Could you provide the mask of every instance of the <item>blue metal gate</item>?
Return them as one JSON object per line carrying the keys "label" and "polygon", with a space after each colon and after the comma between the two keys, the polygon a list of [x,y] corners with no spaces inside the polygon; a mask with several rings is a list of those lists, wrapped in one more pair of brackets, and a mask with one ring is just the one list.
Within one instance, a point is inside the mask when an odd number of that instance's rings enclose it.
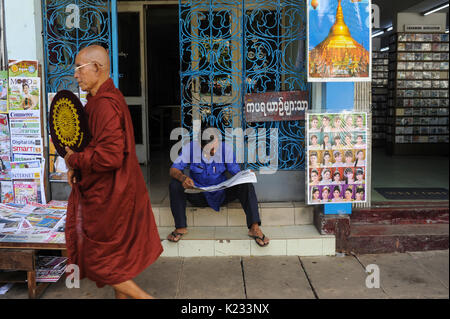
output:
{"label": "blue metal gate", "polygon": [[117,33],[116,26],[116,0],[43,0],[42,7],[45,62],[45,83],[47,93],[59,91],[65,89],[78,93],[78,86],[73,76],[73,67],[77,53],[81,48],[93,44],[98,44],[108,49],[112,63],[111,71],[117,87],[118,78],[116,46],[117,42],[114,37]]}
{"label": "blue metal gate", "polygon": [[[243,114],[244,94],[257,92],[309,90],[305,68],[306,5],[304,0],[186,0],[179,0],[180,30],[181,92],[182,122],[183,128],[192,129],[193,120],[200,119],[221,129],[223,134],[227,128],[265,128],[269,141],[271,128],[278,128],[278,169],[287,170],[303,170],[305,166],[304,145],[304,121],[246,123]],[[256,169],[268,165],[258,160],[256,163],[245,163],[248,168]]]}

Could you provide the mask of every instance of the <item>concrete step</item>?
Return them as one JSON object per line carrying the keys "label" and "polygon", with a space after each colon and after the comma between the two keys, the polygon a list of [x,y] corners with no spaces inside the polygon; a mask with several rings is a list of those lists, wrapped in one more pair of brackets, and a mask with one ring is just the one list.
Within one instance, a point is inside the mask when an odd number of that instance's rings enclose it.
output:
{"label": "concrete step", "polygon": [[248,236],[248,229],[244,226],[218,226],[188,227],[189,233],[185,235],[179,242],[175,243],[171,242],[166,239],[168,234],[173,231],[173,227],[166,227],[162,226],[158,227],[160,236],[164,250],[162,256],[169,257],[194,257],[217,256],[314,256],[335,255],[335,235],[320,235],[314,225],[292,225],[290,226],[262,226],[263,233],[270,239],[270,244],[265,247],[259,247],[253,239]]}
{"label": "concrete step", "polygon": [[[295,202],[278,202],[274,203],[259,203],[259,209],[262,226],[281,226],[304,225],[311,225],[313,222],[313,206],[308,206],[303,203]],[[234,202],[220,208],[220,212],[216,212],[211,208],[187,207],[186,212],[188,226],[198,227],[231,226],[246,226],[245,214],[239,202]],[[174,227],[174,222],[169,203],[168,202],[152,206],[157,225],[164,227]]]}
{"label": "concrete step", "polygon": [[346,240],[345,247],[347,252],[352,252],[356,254],[373,254],[399,252],[414,251],[443,250],[449,248],[449,224],[430,224],[424,225],[404,224],[402,225],[352,225],[350,235]]}
{"label": "concrete step", "polygon": [[388,204],[373,205],[369,208],[359,209],[353,209],[352,213],[350,217],[352,225],[373,224],[387,225],[406,224],[449,224],[449,208],[448,201],[444,202],[410,203],[392,205]]}

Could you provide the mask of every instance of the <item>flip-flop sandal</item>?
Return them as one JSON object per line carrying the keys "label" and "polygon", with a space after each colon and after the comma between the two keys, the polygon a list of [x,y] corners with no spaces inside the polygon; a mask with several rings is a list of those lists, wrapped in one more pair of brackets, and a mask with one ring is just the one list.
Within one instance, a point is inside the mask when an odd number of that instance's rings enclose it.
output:
{"label": "flip-flop sandal", "polygon": [[[253,238],[258,245],[258,246],[263,247],[267,246],[270,243],[264,243],[265,235],[264,236],[264,233],[262,237],[251,235],[248,236],[252,238]],[[261,244],[256,240],[259,239],[263,242],[263,244]]]}
{"label": "flip-flop sandal", "polygon": [[175,240],[167,238],[169,241],[173,242],[177,243],[176,242],[180,241],[182,237],[184,234],[185,233],[171,232],[171,235],[175,238],[179,237],[178,238],[180,239],[176,240]]}

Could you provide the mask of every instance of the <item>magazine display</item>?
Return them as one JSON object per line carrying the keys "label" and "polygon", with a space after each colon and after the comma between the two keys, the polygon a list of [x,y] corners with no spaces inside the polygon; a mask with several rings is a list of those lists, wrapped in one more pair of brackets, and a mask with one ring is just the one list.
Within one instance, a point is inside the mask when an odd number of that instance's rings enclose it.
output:
{"label": "magazine display", "polygon": [[[14,203],[19,204],[38,203],[45,204],[44,172],[45,162],[43,154],[44,146],[42,138],[41,115],[41,80],[38,76],[38,62],[25,60],[9,60],[9,78],[6,71],[6,79],[0,76],[0,93],[7,87],[7,108],[2,105],[0,117],[0,189],[1,203]],[[5,98],[3,93],[0,99]]]}
{"label": "magazine display", "polygon": [[[64,235],[66,212],[67,202],[63,203],[59,201],[52,201],[45,205],[33,203],[25,205],[15,204],[0,204],[0,242],[56,243],[65,243],[65,233]],[[23,184],[21,187],[26,188]]]}

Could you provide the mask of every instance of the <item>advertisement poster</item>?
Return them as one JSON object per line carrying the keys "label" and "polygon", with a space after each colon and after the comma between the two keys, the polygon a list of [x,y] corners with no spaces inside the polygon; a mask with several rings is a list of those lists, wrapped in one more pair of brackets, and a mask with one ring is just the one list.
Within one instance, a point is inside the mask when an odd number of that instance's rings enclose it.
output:
{"label": "advertisement poster", "polygon": [[9,80],[9,111],[33,111],[33,116],[39,116],[40,114],[39,110],[40,96],[40,78],[10,77]]}
{"label": "advertisement poster", "polygon": [[12,77],[38,77],[38,61],[32,60],[9,60],[9,76]]}
{"label": "advertisement poster", "polygon": [[307,113],[307,201],[309,205],[340,202],[346,202],[359,203],[366,202],[366,163],[368,131],[367,126],[367,113],[359,112],[355,113]]}
{"label": "advertisement poster", "polygon": [[8,111],[8,72],[6,71],[0,71],[0,113],[7,113]]}
{"label": "advertisement poster", "polygon": [[312,82],[351,81],[371,81],[371,0],[308,0],[307,13],[308,18],[307,27],[307,55],[308,81]]}

